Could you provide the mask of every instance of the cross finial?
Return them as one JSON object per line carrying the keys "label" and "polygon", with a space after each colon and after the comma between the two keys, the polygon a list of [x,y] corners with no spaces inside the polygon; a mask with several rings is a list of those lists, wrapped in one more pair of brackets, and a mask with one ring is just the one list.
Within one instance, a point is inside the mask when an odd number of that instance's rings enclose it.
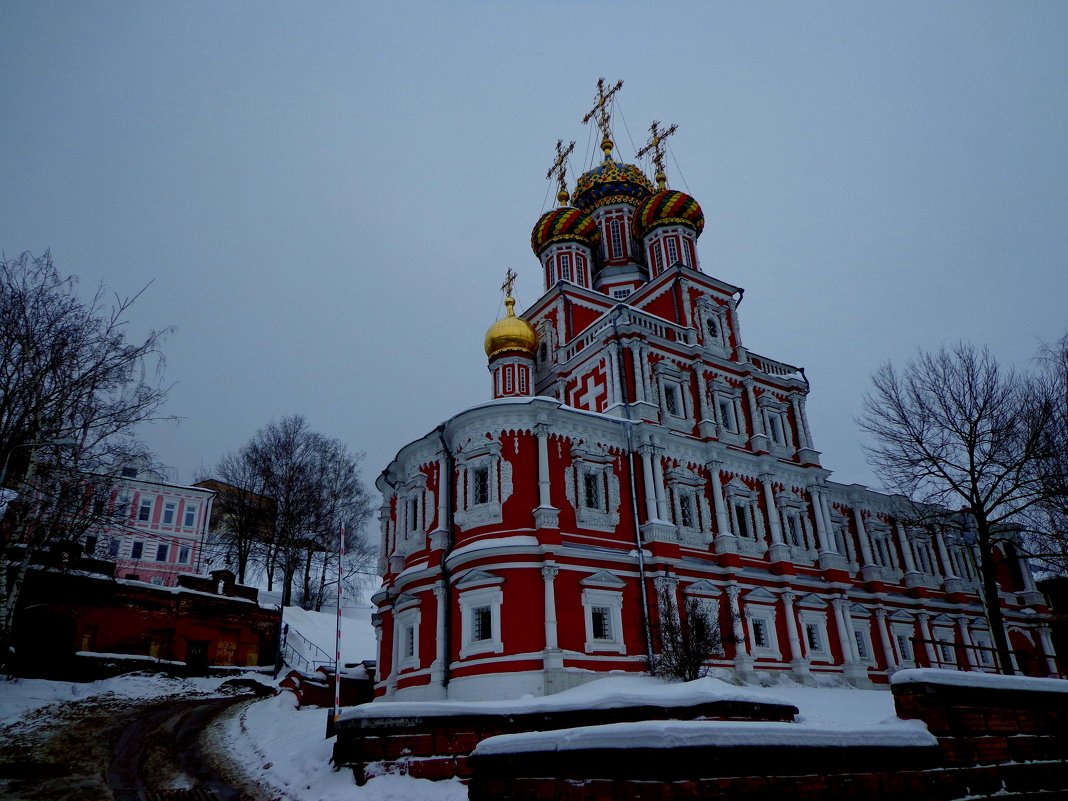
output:
{"label": "cross finial", "polygon": [[501,286],[501,290],[505,293],[507,298],[511,299],[515,281],[518,276],[516,272],[509,268],[506,272],[506,277],[504,282]]}
{"label": "cross finial", "polygon": [[572,140],[565,149],[562,140],[558,139],[556,146],[556,159],[546,174],[546,180],[555,176],[558,182],[559,188],[557,198],[561,205],[567,204],[569,198],[569,194],[566,187],[566,168],[565,163],[566,159],[573,151],[576,143]]}
{"label": "cross finial", "polygon": [[593,108],[583,117],[582,124],[588,124],[590,120],[596,118],[596,122],[602,133],[601,149],[604,151],[606,160],[609,159],[614,145],[611,138],[610,127],[610,116],[608,102],[623,85],[623,81],[619,79],[612,88],[606,91],[605,86],[605,80],[602,76],[597,83],[597,101]]}
{"label": "cross finial", "polygon": [[658,189],[662,190],[666,188],[666,177],[663,166],[664,150],[663,141],[677,131],[677,125],[673,124],[665,130],[659,130],[659,121],[654,120],[650,127],[651,136],[649,141],[637,154],[638,159],[651,151],[653,153],[652,160],[656,168],[656,178]]}

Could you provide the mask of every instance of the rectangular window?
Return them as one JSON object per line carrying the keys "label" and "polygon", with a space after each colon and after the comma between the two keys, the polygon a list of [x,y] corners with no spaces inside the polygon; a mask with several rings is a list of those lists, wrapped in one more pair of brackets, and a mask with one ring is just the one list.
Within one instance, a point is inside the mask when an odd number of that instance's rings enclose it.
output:
{"label": "rectangular window", "polygon": [[130,558],[133,560],[138,560],[142,558],[143,551],[143,547],[144,547],[142,542],[134,542],[131,547],[131,551]]}
{"label": "rectangular window", "polygon": [[591,611],[591,616],[593,631],[593,638],[596,640],[613,640],[610,611],[609,607],[593,607]]}
{"label": "rectangular window", "polygon": [[747,511],[746,504],[742,503],[738,503],[733,506],[735,518],[737,536],[753,539],[754,535],[750,527]]}
{"label": "rectangular window", "polygon": [[575,279],[578,285],[582,287],[587,287],[586,277],[585,260],[579,256],[576,256],[575,263]]}
{"label": "rectangular window", "polygon": [[158,544],[155,559],[160,562],[166,562],[169,554],[169,546],[166,544]]}
{"label": "rectangular window", "polygon": [[663,272],[663,264],[662,251],[660,243],[656,243],[652,248],[653,252],[655,266],[657,275]]}
{"label": "rectangular window", "polygon": [[619,220],[613,219],[610,224],[611,258],[617,258],[622,256],[622,245],[621,228]]}
{"label": "rectangular window", "polygon": [[108,541],[108,553],[110,558],[117,558],[119,554],[120,542],[118,539],[113,537]]}
{"label": "rectangular window", "polygon": [[767,625],[766,621],[762,619],[752,619],[753,645],[757,648],[769,648],[769,643]]}
{"label": "rectangular window", "polygon": [[718,402],[718,406],[721,425],[727,430],[733,433],[737,433],[737,427],[734,412],[734,405],[732,401],[728,399],[722,398]]}
{"label": "rectangular window", "polygon": [[186,505],[184,512],[184,526],[187,528],[193,528],[195,523],[197,507],[195,506]]}
{"label": "rectangular window", "polygon": [[405,626],[404,635],[404,655],[406,658],[410,658],[414,657],[415,643],[415,635],[414,626]]}
{"label": "rectangular window", "polygon": [[910,640],[907,634],[903,633],[897,633],[895,637],[898,650],[899,658],[905,662],[911,662],[913,659],[911,644]]}
{"label": "rectangular window", "polygon": [[801,523],[796,514],[788,514],[786,517],[788,537],[790,544],[796,547],[804,547],[804,541]]}
{"label": "rectangular window", "polygon": [[412,498],[409,502],[408,514],[409,520],[409,529],[412,531],[417,531],[419,527],[418,512],[418,502],[416,498]]}
{"label": "rectangular window", "polygon": [[95,551],[98,539],[96,536],[90,535],[86,537],[85,544],[85,554],[88,556],[92,556]]}
{"label": "rectangular window", "polygon": [[149,499],[141,499],[138,511],[138,521],[143,522],[150,522],[153,502]]}
{"label": "rectangular window", "polygon": [[176,502],[165,502],[164,507],[162,522],[165,525],[173,525],[175,519],[176,507]]}
{"label": "rectangular window", "polygon": [[666,385],[664,389],[665,410],[670,414],[674,416],[679,416],[679,407],[678,388],[673,385]]}
{"label": "rectangular window", "polygon": [[518,368],[518,379],[519,393],[525,395],[527,391],[527,372],[525,368]]}
{"label": "rectangular window", "polygon": [[566,253],[560,255],[560,272],[562,280],[571,281],[572,279],[571,264],[571,255]]}
{"label": "rectangular window", "polygon": [[693,496],[685,494],[680,497],[680,508],[681,526],[688,528],[695,528]]}
{"label": "rectangular window", "polygon": [[190,559],[190,548],[187,546],[179,546],[178,562],[181,564],[188,564]]}
{"label": "rectangular window", "polygon": [[504,367],[505,389],[505,393],[513,393],[514,375],[514,367],[509,365]]}
{"label": "rectangular window", "polygon": [[96,497],[93,502],[92,511],[92,515],[95,517],[99,517],[103,515],[106,510],[105,498],[101,497]]}
{"label": "rectangular window", "polygon": [[954,664],[956,661],[955,650],[954,645],[948,642],[940,642],[939,645],[942,661],[948,664]]}
{"label": "rectangular window", "polygon": [[482,606],[472,609],[472,641],[484,641],[492,639],[491,610],[491,606]]}
{"label": "rectangular window", "polygon": [[861,631],[855,631],[854,635],[856,643],[858,655],[860,659],[865,660],[869,658],[869,656],[866,641]]}
{"label": "rectangular window", "polygon": [[618,288],[612,290],[612,297],[621,300],[627,298],[631,294],[631,290],[627,288]]}
{"label": "rectangular window", "polygon": [[130,497],[127,493],[123,493],[117,496],[114,511],[115,518],[119,520],[125,520],[130,514],[130,505],[131,501]]}
{"label": "rectangular window", "polygon": [[673,265],[679,261],[678,256],[678,252],[676,240],[673,238],[669,238],[666,240],[669,265]]}
{"label": "rectangular window", "polygon": [[587,472],[583,474],[583,485],[585,505],[587,509],[601,510],[601,497],[599,476],[595,473],[591,472]]}
{"label": "rectangular window", "polygon": [[481,466],[476,468],[473,472],[473,477],[472,500],[473,504],[484,504],[489,502],[489,468],[485,466]]}
{"label": "rectangular window", "polygon": [[823,651],[823,647],[819,627],[813,623],[809,623],[805,625],[806,638],[810,651]]}

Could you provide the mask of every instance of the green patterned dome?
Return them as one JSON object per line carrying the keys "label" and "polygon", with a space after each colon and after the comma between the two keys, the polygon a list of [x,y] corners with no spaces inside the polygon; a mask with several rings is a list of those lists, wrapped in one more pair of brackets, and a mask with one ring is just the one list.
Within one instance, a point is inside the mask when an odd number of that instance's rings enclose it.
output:
{"label": "green patterned dome", "polygon": [[586,211],[610,204],[623,202],[635,206],[639,205],[653,193],[653,186],[644,173],[636,166],[606,159],[579,178],[572,196],[575,206]]}
{"label": "green patterned dome", "polygon": [[637,224],[640,235],[643,237],[657,227],[668,225],[684,225],[695,231],[695,235],[699,237],[703,230],[705,221],[701,207],[690,195],[674,190],[662,190],[647,199],[637,212]]}
{"label": "green patterned dome", "polygon": [[535,254],[539,256],[548,245],[564,241],[573,241],[593,249],[599,237],[599,231],[594,221],[584,212],[572,207],[563,206],[548,212],[541,217],[534,227],[531,236],[531,246]]}

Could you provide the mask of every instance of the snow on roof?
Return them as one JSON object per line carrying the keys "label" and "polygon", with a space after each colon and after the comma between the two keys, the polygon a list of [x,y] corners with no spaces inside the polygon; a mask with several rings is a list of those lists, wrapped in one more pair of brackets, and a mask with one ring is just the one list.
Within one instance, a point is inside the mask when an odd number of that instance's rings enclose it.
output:
{"label": "snow on roof", "polygon": [[973,688],[1044,692],[1068,692],[1068,680],[1061,679],[998,675],[979,672],[969,672],[941,669],[924,668],[900,670],[891,677],[891,685],[901,685],[917,683],[927,683],[948,686],[969,687]]}
{"label": "snow on roof", "polygon": [[526,696],[520,699],[485,701],[377,701],[342,711],[343,719],[374,719],[394,717],[425,717],[470,714],[498,715],[553,712],[649,705],[683,707],[718,701],[783,704],[790,703],[770,694],[737,687],[715,678],[705,678],[683,683],[669,683],[657,678],[645,676],[620,676],[602,678],[556,694],[542,697]]}
{"label": "snow on roof", "polygon": [[480,742],[473,753],[479,755],[547,751],[561,751],[594,748],[626,749],[641,748],[675,748],[721,746],[840,747],[920,747],[937,746],[937,740],[920,722],[906,721],[869,728],[832,727],[790,723],[717,721],[668,721],[620,723],[560,730],[495,736]]}
{"label": "snow on roof", "polygon": [[491,537],[479,540],[451,551],[448,558],[450,562],[469,553],[487,549],[493,549],[509,547],[538,547],[539,543],[535,536],[516,535],[505,537]]}

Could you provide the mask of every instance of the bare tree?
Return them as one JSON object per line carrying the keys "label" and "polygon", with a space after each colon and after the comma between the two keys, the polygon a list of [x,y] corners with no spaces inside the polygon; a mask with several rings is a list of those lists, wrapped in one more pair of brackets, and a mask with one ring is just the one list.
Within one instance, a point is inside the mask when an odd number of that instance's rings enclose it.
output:
{"label": "bare tree", "polygon": [[657,588],[659,614],[656,629],[661,649],[654,656],[650,670],[654,675],[691,682],[708,674],[707,661],[723,653],[724,639],[718,617],[714,612],[703,605],[698,597],[686,596],[680,608],[676,600],[674,587],[666,583]]}
{"label": "bare tree", "polygon": [[1007,556],[1003,540],[1019,527],[1023,516],[1040,505],[1048,492],[1041,477],[1052,456],[1048,434],[1056,405],[1050,383],[1001,368],[989,351],[963,343],[934,354],[922,353],[900,373],[886,363],[873,374],[874,389],[866,396],[860,426],[875,439],[867,450],[873,466],[890,489],[913,500],[917,518],[946,523],[961,517],[948,509],[962,504],[974,519],[982,591],[1000,666],[1004,673],[1014,673],[1001,610],[996,574],[998,560]]}
{"label": "bare tree", "polygon": [[[127,340],[127,314],[138,296],[110,298],[101,286],[86,302],[76,294],[76,278],[60,276],[47,252],[39,258],[26,253],[15,259],[0,259],[0,460],[3,482],[19,496],[8,504],[0,570],[0,660],[7,656],[20,589],[30,562],[44,544],[77,539],[115,516],[113,481],[125,465],[149,463],[149,454],[135,436],[136,425],[154,419],[170,388],[162,383],[163,357],[159,347],[169,329],[149,332],[141,341]],[[6,566],[9,558],[17,559],[10,575]]]}
{"label": "bare tree", "polygon": [[197,484],[217,491],[209,548],[213,559],[219,559],[234,569],[239,583],[245,583],[251,565],[257,554],[271,538],[274,524],[274,501],[266,496],[266,479],[253,460],[249,445],[233,453],[227,454],[220,459],[211,473],[212,477],[198,476]]}
{"label": "bare tree", "polygon": [[258,556],[266,574],[269,589],[273,589],[277,572],[281,573],[282,605],[292,605],[295,578],[301,575],[300,598],[303,603],[319,606],[336,564],[341,526],[348,532],[346,546],[352,561],[363,563],[371,557],[360,531],[370,511],[369,497],[358,470],[361,454],[352,454],[344,444],[311,430],[302,416],[292,415],[262,427],[238,453],[223,458],[218,467],[218,478],[242,490],[234,495],[242,516],[221,536],[249,560]]}

